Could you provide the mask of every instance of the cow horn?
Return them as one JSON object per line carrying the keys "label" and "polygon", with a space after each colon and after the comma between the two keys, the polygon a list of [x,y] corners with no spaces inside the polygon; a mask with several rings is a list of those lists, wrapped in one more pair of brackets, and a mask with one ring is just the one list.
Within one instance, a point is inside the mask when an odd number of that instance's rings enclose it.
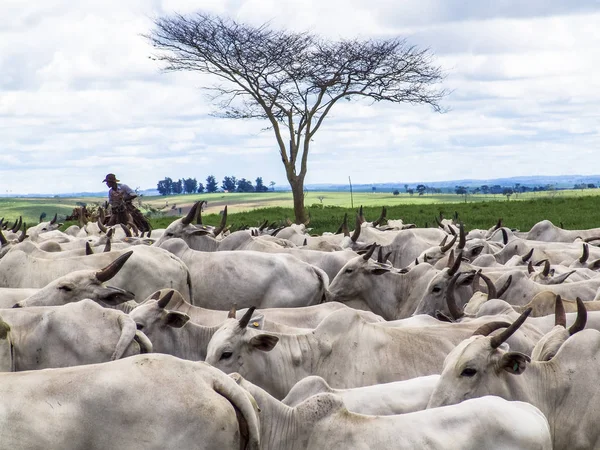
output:
{"label": "cow horn", "polygon": [[204,201],[203,199],[200,203],[199,207],[197,209],[196,221],[196,225],[201,225],[203,224],[202,219],[202,205],[208,202]]}
{"label": "cow horn", "polygon": [[511,323],[498,321],[492,321],[494,322],[489,322],[479,327],[473,332],[472,336],[480,335],[483,336],[487,336],[493,332],[500,328],[509,327]]}
{"label": "cow horn", "polygon": [[351,235],[351,240],[356,243],[360,235],[361,231],[361,220],[359,216],[357,214],[356,220],[355,229],[352,236]]}
{"label": "cow horn", "polygon": [[12,227],[10,231],[11,231],[14,233],[15,233],[20,229],[21,225],[20,219],[21,220],[22,220],[22,216],[19,216],[19,218],[15,220],[15,222]]}
{"label": "cow horn", "polygon": [[227,205],[223,208],[223,212],[219,226],[213,230],[213,234],[216,238],[221,232],[223,232],[226,226],[227,216]]}
{"label": "cow horn", "polygon": [[499,218],[497,224],[495,226],[494,231],[498,230],[498,229],[502,228],[502,218]]}
{"label": "cow horn", "polygon": [[542,275],[546,277],[548,277],[550,273],[550,264],[548,260],[545,260],[544,264],[544,268],[542,272]]}
{"label": "cow horn", "polygon": [[456,234],[451,241],[447,244],[442,246],[443,245],[440,245],[440,249],[442,253],[444,253],[452,248],[455,243],[457,239],[457,238]]}
{"label": "cow horn", "polygon": [[359,209],[358,218],[360,222],[359,223],[361,224],[366,221],[365,220],[363,213],[363,206],[361,205]]}
{"label": "cow horn", "polygon": [[127,238],[128,237],[132,237],[132,235],[131,231],[127,226],[122,223],[120,223],[121,227],[123,230]]}
{"label": "cow horn", "polygon": [[460,254],[458,255],[457,255],[453,264],[448,270],[448,274],[449,276],[453,276],[459,269],[462,261],[462,258]]}
{"label": "cow horn", "polygon": [[504,285],[498,290],[497,294],[497,298],[501,298],[501,297],[506,291],[510,286],[512,282],[512,275],[509,275]]}
{"label": "cow horn", "polygon": [[254,312],[256,308],[252,305],[247,311],[241,319],[240,319],[238,324],[241,329],[245,329],[251,319]]}
{"label": "cow horn", "polygon": [[18,242],[23,242],[25,238],[29,237],[28,236],[27,234],[26,236],[26,232],[27,226],[25,222],[24,224],[23,231],[22,229],[20,236],[19,234]]}
{"label": "cow horn", "polygon": [[439,245],[441,247],[445,245],[448,237],[448,235],[446,235],[442,240]]}
{"label": "cow horn", "polygon": [[50,223],[52,226],[55,222],[56,224],[57,218],[57,214],[56,212],[54,217],[50,222]]}
{"label": "cow horn", "polygon": [[589,248],[587,243],[584,243],[583,246],[583,250],[582,255],[579,260],[580,263],[582,264],[586,263],[589,257]]}
{"label": "cow horn", "polygon": [[532,261],[530,260],[527,267],[528,267],[528,273],[531,274],[535,272],[535,269],[534,269]]}
{"label": "cow horn", "polygon": [[348,217],[347,213],[345,213],[343,222],[342,223],[340,227],[339,233],[343,233],[345,237],[346,236],[350,236],[348,225],[347,221]]}
{"label": "cow horn", "polygon": [[415,261],[415,265],[418,265],[419,263],[418,258],[416,258]]}
{"label": "cow horn", "polygon": [[344,222],[347,222],[347,212],[344,217],[344,221],[342,222],[336,231],[335,234],[339,234],[343,232],[343,230]]}
{"label": "cow horn", "polygon": [[93,250],[89,242],[86,241],[85,247],[86,251],[86,255],[90,255],[94,254]]}
{"label": "cow horn", "polygon": [[175,292],[175,290],[171,289],[162,297],[158,300],[157,305],[160,309],[164,309],[169,303],[173,296]]}
{"label": "cow horn", "polygon": [[228,317],[226,318],[234,318],[236,317],[237,305],[238,304],[234,303],[228,313]]}
{"label": "cow horn", "polygon": [[375,226],[375,227],[379,225],[385,220],[387,211],[386,210],[385,206],[383,206],[382,209],[382,211],[379,218],[375,221],[373,222],[373,226]]}
{"label": "cow horn", "polygon": [[485,274],[481,273],[480,275],[486,284],[488,291],[488,300],[498,298],[497,292],[494,284],[490,278],[485,275]]}
{"label": "cow horn", "polygon": [[268,224],[268,219],[264,219],[266,220],[262,223],[263,224],[259,226],[258,230],[262,232]]}
{"label": "cow horn", "polygon": [[107,233],[107,229],[102,223],[98,217],[97,224],[100,230],[106,234]]}
{"label": "cow horn", "polygon": [[133,251],[128,251],[128,252],[120,256],[110,264],[104,268],[96,272],[96,276],[97,280],[101,282],[105,282],[109,280],[115,276],[120,270],[133,253]]}
{"label": "cow horn", "polygon": [[442,224],[438,218],[439,217],[435,217],[435,220],[439,228],[440,228],[444,229],[444,225]]}
{"label": "cow horn", "polygon": [[149,299],[154,300],[158,300],[160,297],[160,290],[156,291],[151,295]]}
{"label": "cow horn", "polygon": [[503,244],[506,245],[508,244],[508,236],[507,232],[505,228],[501,228],[501,231],[503,240]]}
{"label": "cow horn", "polygon": [[577,305],[577,317],[575,323],[568,329],[570,336],[584,329],[587,321],[587,310],[584,303],[578,296],[576,299]]}
{"label": "cow horn", "polygon": [[523,263],[529,261],[533,254],[534,250],[533,247],[527,254],[521,257]]}
{"label": "cow horn", "polygon": [[556,295],[555,300],[555,326],[559,325],[566,329],[566,314],[563,302],[560,295]]}
{"label": "cow horn", "polygon": [[461,312],[457,306],[455,296],[455,285],[458,278],[462,273],[458,271],[451,279],[447,287],[446,300],[447,306],[452,318],[455,320],[457,320],[465,314]]}
{"label": "cow horn", "polygon": [[277,228],[271,233],[271,236],[276,236],[279,232],[285,228],[286,227],[282,226]]}
{"label": "cow horn", "polygon": [[454,265],[455,261],[455,259],[454,250],[451,250],[449,256],[448,255],[447,267],[451,267]]}
{"label": "cow horn", "polygon": [[459,225],[459,244],[457,245],[457,249],[460,250],[464,249],[466,243],[466,239],[464,227],[464,224],[461,222]]}
{"label": "cow horn", "polygon": [[481,292],[480,282],[481,274],[482,269],[478,269],[474,275],[474,276],[472,284],[473,288],[473,292]]}
{"label": "cow horn", "polygon": [[197,210],[198,206],[200,202],[196,202],[190,209],[188,212],[188,214],[181,219],[181,223],[185,225],[189,225],[195,218],[196,220]]}
{"label": "cow horn", "polygon": [[600,237],[592,237],[584,239],[584,242],[588,243],[594,241],[600,240]]}
{"label": "cow horn", "polygon": [[105,245],[103,252],[110,252],[112,247],[111,240],[109,236]]}
{"label": "cow horn", "polygon": [[518,330],[519,327],[521,326],[532,311],[532,308],[527,308],[520,316],[516,321],[512,323],[509,327],[500,334],[496,336],[492,337],[490,344],[492,348],[497,348]]}
{"label": "cow horn", "polygon": [[377,243],[373,243],[369,248],[367,252],[363,255],[363,259],[366,261],[368,261],[371,257],[373,254],[375,250],[378,245]]}
{"label": "cow horn", "polygon": [[378,251],[377,262],[380,263],[384,263],[383,254],[383,247],[379,247]]}
{"label": "cow horn", "polygon": [[0,244],[3,245],[7,245],[8,243],[8,242],[3,234],[1,228],[0,230]]}

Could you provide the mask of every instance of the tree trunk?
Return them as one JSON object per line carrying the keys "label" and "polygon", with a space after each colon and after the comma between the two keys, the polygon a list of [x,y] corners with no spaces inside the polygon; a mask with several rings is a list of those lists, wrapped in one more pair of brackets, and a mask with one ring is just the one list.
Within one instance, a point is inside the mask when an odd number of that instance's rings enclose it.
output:
{"label": "tree trunk", "polygon": [[295,220],[295,224],[300,224],[306,222],[307,218],[304,206],[304,192],[303,187],[304,181],[303,177],[299,177],[294,175],[294,176],[288,178],[288,180],[292,189],[293,200]]}

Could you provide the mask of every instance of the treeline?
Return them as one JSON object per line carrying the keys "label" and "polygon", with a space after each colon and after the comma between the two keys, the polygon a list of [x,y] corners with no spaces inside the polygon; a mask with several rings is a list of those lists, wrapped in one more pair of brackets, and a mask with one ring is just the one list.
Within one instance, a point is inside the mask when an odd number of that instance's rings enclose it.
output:
{"label": "treeline", "polygon": [[[206,184],[198,182],[196,178],[183,178],[176,181],[169,177],[167,177],[157,182],[157,189],[160,195],[188,194],[199,193],[232,192],[265,192],[270,191],[268,187],[264,185],[262,177],[257,177],[254,186],[251,181],[244,178],[238,179],[234,176],[225,176],[220,186],[218,184],[214,176],[210,175],[206,179]],[[274,190],[275,182],[270,181],[271,190]]]}

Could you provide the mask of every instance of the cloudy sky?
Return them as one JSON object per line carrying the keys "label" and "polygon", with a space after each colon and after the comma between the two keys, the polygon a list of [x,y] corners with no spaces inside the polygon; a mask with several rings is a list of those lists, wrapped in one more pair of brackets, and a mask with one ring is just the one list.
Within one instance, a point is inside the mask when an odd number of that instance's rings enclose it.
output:
{"label": "cloudy sky", "polygon": [[273,27],[311,31],[332,39],[402,36],[411,44],[430,48],[447,76],[442,86],[452,91],[442,104],[451,110],[441,115],[424,106],[356,103],[336,106],[313,142],[306,183],[345,183],[350,175],[354,183],[437,181],[467,178],[490,178],[529,175],[600,174],[600,0],[403,0],[395,3],[388,0],[107,0],[1,0],[0,5],[0,194],[42,192],[105,191],[102,179],[110,171],[132,187],[153,188],[162,177],[204,179],[213,174],[220,182],[225,175],[276,182],[279,187],[287,184],[271,131],[261,122],[228,121],[210,116],[214,109],[200,89],[203,80],[197,74],[160,72],[159,64],[149,58],[154,52],[142,34],[151,31],[153,19],[173,12],[186,13],[202,10],[257,25],[270,21]]}

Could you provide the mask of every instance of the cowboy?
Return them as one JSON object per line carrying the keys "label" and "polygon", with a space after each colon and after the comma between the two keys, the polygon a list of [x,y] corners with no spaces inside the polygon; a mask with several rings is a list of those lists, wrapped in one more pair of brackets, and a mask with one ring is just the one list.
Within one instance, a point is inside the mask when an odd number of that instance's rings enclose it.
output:
{"label": "cowboy", "polygon": [[108,195],[109,203],[111,206],[115,206],[125,201],[125,202],[130,201],[137,197],[137,195],[130,187],[125,184],[120,183],[120,182],[113,173],[108,173],[103,181],[110,189]]}

